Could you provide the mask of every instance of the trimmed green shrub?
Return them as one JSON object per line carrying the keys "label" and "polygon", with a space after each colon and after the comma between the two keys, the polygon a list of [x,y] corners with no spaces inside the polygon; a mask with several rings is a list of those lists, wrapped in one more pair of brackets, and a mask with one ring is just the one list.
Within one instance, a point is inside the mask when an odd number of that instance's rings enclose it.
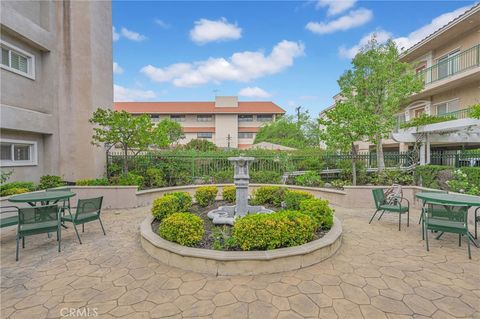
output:
{"label": "trimmed green shrub", "polygon": [[203,219],[191,213],[174,213],[163,220],[159,227],[158,232],[161,237],[165,239],[179,244],[185,246],[193,246],[200,242],[205,232]]}
{"label": "trimmed green shrub", "polygon": [[339,189],[343,189],[345,185],[346,186],[351,185],[351,182],[339,179],[334,179],[336,180],[332,180],[331,183],[330,183],[333,188]]}
{"label": "trimmed green shrub", "polygon": [[315,223],[310,216],[296,211],[282,211],[269,214],[254,214],[248,215],[237,220],[234,225],[232,235],[235,239],[235,241],[242,250],[267,250],[285,247],[290,247],[303,244],[313,239],[315,230]]}
{"label": "trimmed green shrub", "polygon": [[178,200],[179,204],[179,211],[184,212],[188,212],[190,209],[192,205],[192,198],[190,194],[186,192],[174,192],[166,194],[175,196]]}
{"label": "trimmed green shrub", "polygon": [[467,194],[474,195],[480,195],[480,188],[477,184],[480,182],[477,179],[476,184],[470,182],[468,177],[464,170],[456,169],[453,174],[453,179],[446,182],[450,191]]}
{"label": "trimmed green shrub", "polygon": [[280,172],[272,171],[254,171],[250,172],[250,180],[252,183],[271,184],[277,184],[281,183],[281,174]]}
{"label": "trimmed green shrub", "polygon": [[60,176],[50,175],[45,175],[40,177],[40,183],[38,187],[40,189],[47,189],[59,187],[64,186],[65,184],[62,180]]}
{"label": "trimmed green shrub", "polygon": [[151,211],[154,218],[159,219],[157,220],[162,220],[172,214],[180,211],[180,201],[176,195],[167,194],[154,200]]}
{"label": "trimmed green shrub", "polygon": [[415,171],[417,184],[419,184],[424,187],[433,188],[439,188],[438,178],[440,171],[452,171],[452,168],[447,166],[431,165],[422,165],[416,167]]}
{"label": "trimmed green shrub", "polygon": [[285,195],[285,205],[286,209],[292,210],[296,210],[300,209],[300,203],[302,200],[315,198],[314,197],[314,196],[308,192],[307,191],[297,190],[287,190],[287,191]]}
{"label": "trimmed green shrub", "polygon": [[106,186],[110,184],[108,179],[106,178],[98,178],[96,179],[80,179],[75,182],[76,185],[79,186]]}
{"label": "trimmed green shrub", "polygon": [[144,182],[144,177],[130,172],[129,173],[120,175],[118,179],[115,184],[117,185],[124,186],[138,186],[139,188],[143,188]]}
{"label": "trimmed green shrub", "polygon": [[204,186],[197,188],[197,189],[195,193],[195,198],[197,202],[200,206],[205,207],[209,205],[214,203],[218,192],[218,190],[216,186]]}
{"label": "trimmed green shrub", "polygon": [[294,180],[295,185],[305,186],[312,187],[319,187],[324,185],[324,183],[321,178],[319,174],[313,171],[309,171],[302,175],[296,176]]}
{"label": "trimmed green shrub", "polygon": [[286,188],[278,186],[264,186],[256,189],[253,193],[252,204],[257,205],[264,205],[268,204],[273,205],[276,207],[280,207],[282,202],[285,198]]}
{"label": "trimmed green shrub", "polygon": [[376,173],[373,179],[374,185],[390,185],[394,184],[407,185],[413,185],[414,181],[412,173],[410,172],[403,171],[399,169],[389,170],[391,169],[387,169],[382,171],[382,172],[378,174]]}
{"label": "trimmed green shrub", "polygon": [[233,182],[234,179],[233,178],[234,173],[233,170],[222,170],[224,171],[220,171],[213,173],[212,178],[213,176],[213,182],[216,183],[229,183]]}
{"label": "trimmed green shrub", "polygon": [[329,201],[315,198],[311,199],[305,199],[300,202],[300,211],[305,214],[309,215],[316,223],[316,228],[329,229],[333,226],[333,209],[329,205]]}
{"label": "trimmed green shrub", "polygon": [[480,189],[480,167],[462,167],[461,170],[463,172],[466,174],[466,177],[470,184]]}
{"label": "trimmed green shrub", "polygon": [[0,196],[9,196],[7,192],[8,190],[13,189],[27,189],[27,191],[33,191],[37,188],[35,188],[35,184],[32,182],[25,182],[19,181],[17,182],[13,182],[2,184],[0,187]]}
{"label": "trimmed green shrub", "polygon": [[165,180],[161,169],[155,168],[148,168],[145,173],[145,182],[146,186],[151,188],[162,187],[166,186],[167,184]]}
{"label": "trimmed green shrub", "polygon": [[2,192],[1,196],[8,196],[25,193],[30,192],[30,190],[26,188],[11,188]]}
{"label": "trimmed green shrub", "polygon": [[222,199],[228,202],[233,203],[236,201],[236,190],[235,186],[224,186],[222,192]]}
{"label": "trimmed green shrub", "polygon": [[212,142],[204,139],[193,139],[183,146],[187,150],[206,151],[213,151],[217,150],[217,146]]}

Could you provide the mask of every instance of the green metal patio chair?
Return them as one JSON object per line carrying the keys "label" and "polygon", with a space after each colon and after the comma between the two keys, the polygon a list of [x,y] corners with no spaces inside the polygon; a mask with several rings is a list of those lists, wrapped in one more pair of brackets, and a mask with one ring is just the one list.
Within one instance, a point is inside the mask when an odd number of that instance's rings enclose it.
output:
{"label": "green metal patio chair", "polygon": [[7,214],[12,216],[5,217],[1,217],[0,220],[0,228],[16,225],[18,224],[18,207],[16,206],[1,206],[0,209],[0,214]]}
{"label": "green metal patio chair", "polygon": [[60,215],[60,208],[56,205],[48,205],[46,206],[39,206],[24,208],[19,208],[18,213],[18,223],[16,241],[16,262],[19,258],[19,242],[22,238],[22,248],[25,248],[25,237],[38,234],[57,232],[58,250],[60,253],[61,249],[61,238]]}
{"label": "green metal patio chair", "polygon": [[[381,211],[381,214],[378,219],[379,221],[385,212],[399,213],[399,232],[401,229],[401,218],[402,214],[407,214],[407,227],[409,227],[409,209],[410,205],[409,201],[405,198],[401,197],[396,197],[388,203],[383,189],[374,189],[372,191],[376,208],[375,212],[370,219],[369,224],[370,224],[377,213]],[[406,201],[407,205],[408,206],[402,205],[402,201]]]}
{"label": "green metal patio chair", "polygon": [[84,232],[84,225],[85,223],[97,220],[99,221],[104,235],[106,235],[100,216],[103,197],[104,196],[100,197],[87,199],[79,199],[77,203],[75,214],[72,215],[71,211],[69,211],[69,215],[62,216],[61,218],[62,222],[71,222],[73,225],[79,241],[81,245],[82,243],[76,226],[82,224],[82,232]]}
{"label": "green metal patio chair", "polygon": [[[443,193],[447,194],[448,192],[449,191],[439,190],[433,190],[426,192],[421,192],[424,193]],[[423,213],[421,213],[419,219],[418,224],[422,224],[421,223],[423,219]],[[423,200],[422,203],[422,207],[425,207],[425,200]]]}
{"label": "green metal patio chair", "polygon": [[466,236],[467,239],[468,253],[469,258],[471,259],[470,241],[474,242],[468,230],[468,211],[469,207],[464,205],[447,205],[439,203],[429,203],[427,208],[425,210],[424,223],[426,246],[427,251],[429,251],[428,230],[443,232],[454,233],[459,235],[459,246],[461,246],[461,236]]}
{"label": "green metal patio chair", "polygon": [[474,218],[475,232],[475,239],[478,239],[477,232],[478,224],[480,221],[480,217],[479,213],[480,211],[480,207],[479,207],[475,209],[475,214],[474,212],[475,220]]}

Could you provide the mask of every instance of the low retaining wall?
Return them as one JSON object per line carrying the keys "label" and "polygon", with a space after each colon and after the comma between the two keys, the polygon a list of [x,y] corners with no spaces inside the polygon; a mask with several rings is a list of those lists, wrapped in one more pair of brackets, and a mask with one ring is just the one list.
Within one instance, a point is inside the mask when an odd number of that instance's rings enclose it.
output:
{"label": "low retaining wall", "polygon": [[342,227],[340,222],[335,216],[333,226],[325,236],[317,240],[299,246],[265,251],[220,251],[205,249],[186,247],[163,239],[152,231],[152,217],[147,217],[142,223],[140,227],[142,245],[149,255],[166,264],[186,270],[217,275],[247,275],[266,274],[294,270],[310,266],[328,258],[336,252],[341,244]]}

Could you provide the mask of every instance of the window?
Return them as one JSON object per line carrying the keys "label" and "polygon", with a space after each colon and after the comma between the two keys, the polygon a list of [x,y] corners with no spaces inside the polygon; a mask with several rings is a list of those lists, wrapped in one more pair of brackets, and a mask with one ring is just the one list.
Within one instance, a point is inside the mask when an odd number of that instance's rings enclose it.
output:
{"label": "window", "polygon": [[1,140],[0,145],[1,143],[0,160],[2,166],[16,166],[37,165],[37,146],[36,142],[27,141],[11,140]]}
{"label": "window", "polygon": [[158,114],[150,114],[151,121],[154,122],[159,122],[160,118]]}
{"label": "window", "polygon": [[253,120],[253,115],[239,115],[238,118],[239,122],[252,122]]}
{"label": "window", "polygon": [[170,116],[171,120],[178,122],[182,122],[185,121],[185,115],[172,115]]}
{"label": "window", "polygon": [[436,115],[441,115],[452,112],[457,111],[459,106],[459,99],[455,99],[453,100],[452,100],[440,103],[434,105],[436,110]]}
{"label": "window", "polygon": [[210,132],[201,132],[197,133],[197,138],[202,139],[208,139],[212,138],[213,134]]}
{"label": "window", "polygon": [[35,75],[34,56],[18,48],[3,41],[0,41],[2,54],[1,63],[2,68],[10,71],[27,77],[35,80]]}
{"label": "window", "polygon": [[238,134],[238,138],[243,138],[250,139],[254,137],[254,133],[250,132],[239,132]]}
{"label": "window", "polygon": [[456,50],[449,53],[437,60],[438,66],[438,79],[442,79],[450,75],[457,73],[459,68],[459,56],[460,50]]}
{"label": "window", "polygon": [[200,122],[208,122],[212,121],[212,115],[197,115],[197,121]]}
{"label": "window", "polygon": [[272,115],[268,114],[266,115],[257,115],[257,121],[262,122],[267,122],[272,121],[273,117]]}

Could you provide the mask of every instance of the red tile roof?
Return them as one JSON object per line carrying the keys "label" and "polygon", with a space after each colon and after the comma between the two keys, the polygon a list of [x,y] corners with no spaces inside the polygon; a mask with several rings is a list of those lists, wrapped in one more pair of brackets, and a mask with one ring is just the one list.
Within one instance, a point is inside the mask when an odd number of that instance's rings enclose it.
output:
{"label": "red tile roof", "polygon": [[197,133],[201,132],[202,133],[206,132],[210,132],[214,133],[215,131],[215,127],[182,127],[183,131],[186,133]]}
{"label": "red tile roof", "polygon": [[265,101],[259,101],[255,102],[238,102],[238,107],[215,107],[215,102],[114,102],[114,109],[118,111],[123,110],[130,113],[139,114],[145,113],[156,114],[226,114],[230,113],[237,114],[243,113],[254,114],[262,113],[273,114],[284,114],[286,110],[284,110],[273,102]]}

